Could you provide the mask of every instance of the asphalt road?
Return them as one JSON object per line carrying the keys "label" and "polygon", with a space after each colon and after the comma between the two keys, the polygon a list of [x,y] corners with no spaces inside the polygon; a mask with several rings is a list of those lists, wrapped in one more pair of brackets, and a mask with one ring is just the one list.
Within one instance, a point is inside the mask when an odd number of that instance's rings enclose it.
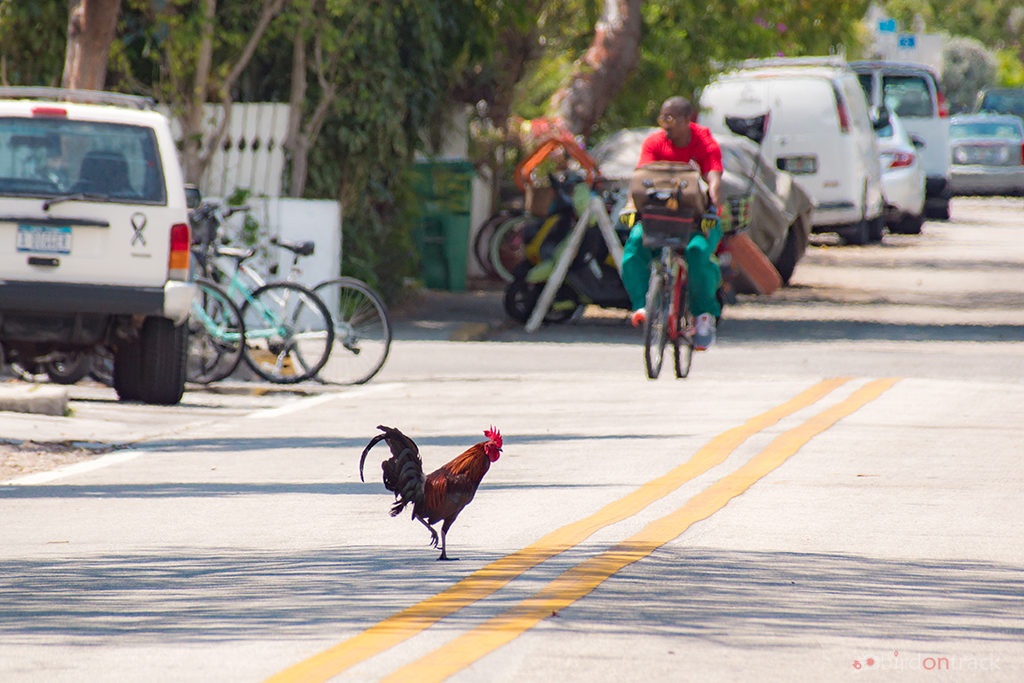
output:
{"label": "asphalt road", "polygon": [[[73,388],[70,419],[0,414],[0,431],[12,438],[90,440],[120,447],[95,459],[0,486],[0,681],[58,681],[563,680],[822,681],[868,674],[884,680],[1019,681],[1024,670],[1024,472],[1018,463],[1024,435],[1024,242],[1020,238],[1021,200],[957,200],[950,223],[927,224],[921,237],[888,236],[881,246],[837,247],[822,239],[796,271],[794,286],[768,299],[747,298],[728,310],[715,348],[697,356],[689,380],[644,378],[639,337],[620,312],[591,311],[580,322],[527,333],[502,321],[499,291],[430,295],[404,315],[387,368],[369,385],[308,393],[192,392],[173,410],[116,404],[107,388]],[[505,434],[505,449],[447,538],[454,563],[437,563],[425,529],[405,516],[390,518],[375,453],[367,461],[367,484],[358,481],[358,456],[379,423],[400,427],[418,441],[428,470],[459,453],[493,423]]]}

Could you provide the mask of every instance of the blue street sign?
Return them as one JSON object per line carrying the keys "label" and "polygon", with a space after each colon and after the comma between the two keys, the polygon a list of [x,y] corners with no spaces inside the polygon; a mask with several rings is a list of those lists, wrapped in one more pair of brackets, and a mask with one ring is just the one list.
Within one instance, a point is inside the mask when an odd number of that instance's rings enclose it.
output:
{"label": "blue street sign", "polygon": [[904,34],[899,34],[897,43],[900,49],[914,49],[916,45],[916,38],[914,34],[902,33]]}
{"label": "blue street sign", "polygon": [[897,23],[895,19],[886,19],[878,21],[878,31],[882,33],[895,33],[897,30]]}

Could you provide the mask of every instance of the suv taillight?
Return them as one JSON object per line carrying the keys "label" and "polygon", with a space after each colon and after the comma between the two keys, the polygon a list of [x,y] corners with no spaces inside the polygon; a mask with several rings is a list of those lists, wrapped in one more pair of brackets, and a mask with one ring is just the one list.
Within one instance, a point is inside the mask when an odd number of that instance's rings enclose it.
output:
{"label": "suv taillight", "polygon": [[941,118],[949,118],[949,105],[944,95],[941,91],[937,91],[938,116]]}
{"label": "suv taillight", "polygon": [[174,280],[187,280],[189,275],[191,236],[189,226],[183,222],[172,226],[170,232],[170,250],[168,266],[168,278]]}

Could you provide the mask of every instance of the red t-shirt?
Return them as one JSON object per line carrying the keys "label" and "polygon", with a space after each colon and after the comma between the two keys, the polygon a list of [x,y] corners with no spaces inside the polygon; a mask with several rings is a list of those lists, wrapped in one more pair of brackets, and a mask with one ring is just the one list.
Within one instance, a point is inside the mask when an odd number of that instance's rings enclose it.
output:
{"label": "red t-shirt", "polygon": [[678,147],[672,143],[665,130],[659,129],[647,137],[643,142],[637,167],[656,161],[688,162],[692,160],[698,164],[703,175],[713,171],[723,171],[721,149],[707,128],[691,122],[689,126],[691,135],[690,143],[684,147]]}

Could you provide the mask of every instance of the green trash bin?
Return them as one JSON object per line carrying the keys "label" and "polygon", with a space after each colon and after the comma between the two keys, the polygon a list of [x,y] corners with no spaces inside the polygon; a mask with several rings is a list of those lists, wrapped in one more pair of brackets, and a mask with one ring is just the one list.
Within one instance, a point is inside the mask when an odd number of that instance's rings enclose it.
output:
{"label": "green trash bin", "polygon": [[428,161],[417,163],[414,168],[414,189],[421,202],[420,220],[414,232],[414,240],[420,253],[420,274],[428,288],[461,291],[465,290],[471,224],[472,184],[475,173],[472,163],[465,161]]}

